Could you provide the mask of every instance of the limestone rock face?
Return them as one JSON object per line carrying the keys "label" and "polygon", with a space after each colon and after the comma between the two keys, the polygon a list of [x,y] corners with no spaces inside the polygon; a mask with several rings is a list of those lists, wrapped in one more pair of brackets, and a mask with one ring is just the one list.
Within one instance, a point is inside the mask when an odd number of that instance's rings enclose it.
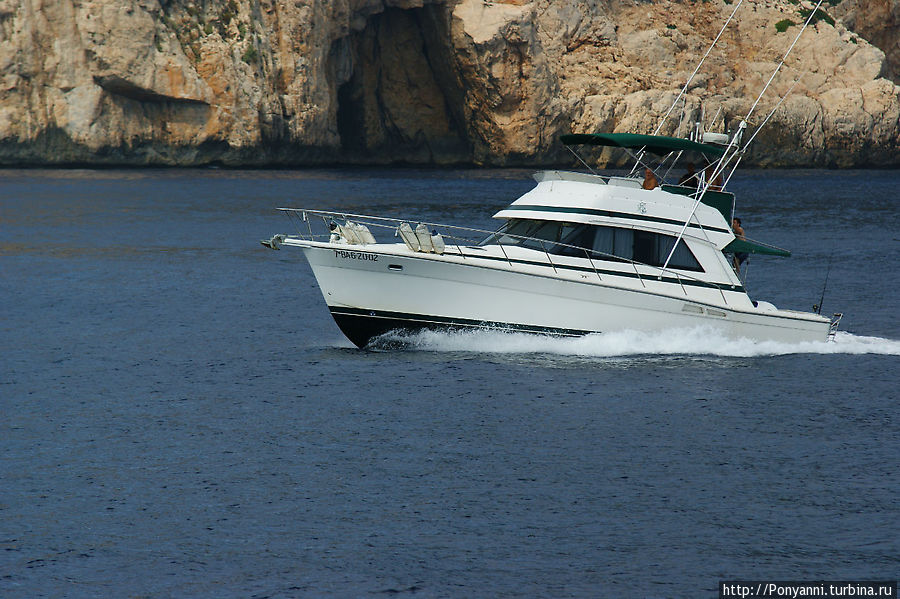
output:
{"label": "limestone rock face", "polygon": [[[73,0],[0,0],[0,164],[230,165],[360,163],[530,165],[566,162],[571,158],[557,140],[562,133],[612,131],[685,135],[692,123],[701,121],[707,130],[733,129],[742,118],[749,120],[748,136],[769,117],[743,162],[764,165],[865,166],[900,165],[900,0],[844,0],[808,27],[761,99],[756,101],[813,6],[780,0],[733,3],[660,0]],[[732,12],[732,20],[686,87],[687,81]],[[621,158],[606,151],[593,159],[614,164]]]}
{"label": "limestone rock face", "polygon": [[883,75],[896,83],[900,83],[900,23],[900,0],[844,0],[831,10],[836,18],[840,18],[848,28],[882,50],[886,56]]}

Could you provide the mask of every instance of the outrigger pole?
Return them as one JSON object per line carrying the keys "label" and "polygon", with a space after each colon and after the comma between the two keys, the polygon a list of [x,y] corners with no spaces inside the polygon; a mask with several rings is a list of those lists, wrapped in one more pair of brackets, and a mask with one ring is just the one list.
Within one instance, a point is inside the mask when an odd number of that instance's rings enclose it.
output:
{"label": "outrigger pole", "polygon": [[[746,124],[774,79],[798,41],[815,16],[823,0],[819,0],[808,16],[803,26],[796,36],[755,101],[751,108],[743,119],[741,129],[746,128]],[[774,112],[774,109],[756,130],[749,140],[740,148],[729,155],[727,148],[709,180],[713,180],[725,170],[730,162],[739,154],[745,153],[751,143]],[[799,78],[776,106],[776,109],[787,96],[799,80]],[[740,145],[740,138],[737,134],[733,140],[737,139]],[[729,148],[737,144],[729,143]],[[732,174],[738,165],[735,164]],[[705,194],[706,188],[702,190]]]}
{"label": "outrigger pole", "polygon": [[652,134],[657,135],[672,112],[680,99],[684,96],[691,82],[698,72],[703,63],[717,43],[723,33],[741,5],[744,0],[740,0],[737,4],[703,57],[699,62],[694,70],[677,96],[672,105],[662,119]]}
{"label": "outrigger pole", "polygon": [[[729,180],[735,171],[743,155],[747,150],[752,142],[777,109],[792,91],[802,78],[802,74],[792,85],[788,91],[781,99],[763,121],[750,138],[739,151],[734,152],[731,156],[723,155],[720,161],[721,167],[715,171],[719,173],[724,171],[730,161],[739,153],[741,156],[735,164],[728,178]],[[782,58],[748,113],[744,118],[744,122],[748,121],[751,115],[754,111],[776,75],[784,64],[788,56],[805,30],[809,25],[816,14],[823,0],[819,0],[808,16],[803,26]]]}
{"label": "outrigger pole", "polygon": [[[744,0],[739,0],[732,12],[702,58],[698,63],[693,72],[689,77],[670,107],[652,134],[657,135],[680,100],[684,95],[702,65],[713,49],[738,10]],[[633,174],[642,163],[642,158],[645,150],[641,149],[636,156],[632,156],[636,163],[631,172]]]}
{"label": "outrigger pole", "polygon": [[[696,210],[713,181],[726,169],[728,165],[738,154],[743,155],[749,146],[773,112],[762,123],[743,147],[739,147],[743,132],[750,117],[796,44],[800,37],[816,15],[823,0],[819,0],[807,18],[803,26],[796,36],[772,74],[751,108],[739,125],[738,130],[731,139],[724,153],[717,162],[712,174],[705,182],[702,189],[696,199],[690,214],[681,229],[672,247],[662,268],[663,273],[665,271]],[[735,170],[740,160],[738,160],[729,176],[729,181]],[[729,154],[732,147],[737,148]],[[672,108],[663,119],[667,118]],[[713,44],[718,41],[718,35]],[[688,88],[686,84],[684,89]],[[661,123],[657,130],[661,127]]]}
{"label": "outrigger pole", "polygon": [[793,83],[787,92],[779,101],[766,117],[750,138],[746,143],[732,169],[728,176],[723,183],[723,188],[730,180],[733,175],[736,171],[739,164],[742,159],[743,155],[757,135],[774,114],[781,105],[792,92],[795,87],[802,79],[806,73],[804,73]]}

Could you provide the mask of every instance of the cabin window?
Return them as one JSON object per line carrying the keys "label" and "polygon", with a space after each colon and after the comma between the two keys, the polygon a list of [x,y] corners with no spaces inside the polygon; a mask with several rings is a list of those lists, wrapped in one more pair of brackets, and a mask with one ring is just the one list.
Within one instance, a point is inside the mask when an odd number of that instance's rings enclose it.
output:
{"label": "cabin window", "polygon": [[612,260],[619,258],[626,260],[633,260],[633,230],[602,226],[594,226],[595,234],[592,246],[592,258]]}
{"label": "cabin window", "polygon": [[498,243],[506,245],[520,245],[525,241],[524,237],[534,237],[534,234],[538,232],[542,224],[551,224],[532,220],[510,219],[507,224],[496,233],[484,241],[482,245],[493,243]]}
{"label": "cabin window", "polygon": [[507,226],[496,234],[488,238],[483,244],[498,242],[505,245],[517,245],[556,253],[559,247],[555,245],[559,242],[568,243],[564,240],[569,238],[584,226],[564,222],[513,219],[508,222]]}
{"label": "cabin window", "polygon": [[538,226],[534,228],[532,232],[527,234],[530,239],[520,240],[520,244],[524,246],[547,251],[551,251],[553,247],[560,239],[562,223],[546,221],[547,222],[538,222]]}
{"label": "cabin window", "polygon": [[[632,261],[652,266],[663,266],[676,240],[675,236],[646,231],[605,226],[520,219],[511,219],[504,228],[487,239],[483,244],[499,243],[505,245],[518,245],[565,256],[584,257],[589,253],[591,260]],[[669,262],[671,268],[703,272],[702,267],[682,239],[678,245]]]}
{"label": "cabin window", "polygon": [[[669,267],[687,270],[702,271],[701,266],[683,240],[680,240],[669,262]],[[676,240],[676,237],[667,235],[658,235],[657,256],[657,260],[660,266],[664,264]]]}
{"label": "cabin window", "polygon": [[[652,266],[663,266],[674,244],[677,237],[648,231],[625,229],[610,227],[596,227],[610,231],[598,231],[597,238],[604,238],[604,244],[608,247],[610,238],[613,242],[612,250],[599,250],[595,241],[595,252],[599,251],[617,257]],[[703,269],[683,240],[681,239],[669,263],[669,267],[683,270],[702,271]]]}
{"label": "cabin window", "polygon": [[549,251],[554,254],[567,256],[584,257],[587,255],[585,248],[590,248],[592,244],[593,231],[594,227],[582,224],[574,224],[564,223],[561,229],[560,245],[556,246]]}

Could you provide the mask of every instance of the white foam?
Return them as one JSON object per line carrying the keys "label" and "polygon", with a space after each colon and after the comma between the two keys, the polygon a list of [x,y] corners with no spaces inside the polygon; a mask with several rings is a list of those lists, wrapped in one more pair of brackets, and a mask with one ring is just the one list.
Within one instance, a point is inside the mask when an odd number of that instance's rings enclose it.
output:
{"label": "white foam", "polygon": [[674,329],[652,333],[629,331],[593,334],[582,337],[561,337],[497,331],[422,331],[415,333],[388,333],[375,342],[375,346],[395,347],[399,344],[410,349],[441,352],[463,352],[509,354],[547,354],[589,357],[606,357],[644,355],[704,355],[738,357],[773,356],[791,354],[867,354],[900,355],[900,341],[876,337],[861,336],[839,331],[834,341],[791,343],[726,338],[715,330],[704,328],[687,329]]}

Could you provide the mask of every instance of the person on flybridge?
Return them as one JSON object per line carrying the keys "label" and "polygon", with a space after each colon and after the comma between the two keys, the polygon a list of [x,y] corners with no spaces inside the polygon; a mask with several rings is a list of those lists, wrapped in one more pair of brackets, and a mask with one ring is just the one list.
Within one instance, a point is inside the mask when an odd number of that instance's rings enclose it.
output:
{"label": "person on flybridge", "polygon": [[698,179],[697,174],[695,170],[695,166],[693,162],[687,162],[687,171],[679,180],[678,184],[681,186],[696,186]]}
{"label": "person on flybridge", "polygon": [[658,186],[658,182],[656,177],[653,172],[650,168],[645,168],[645,176],[642,187],[646,190],[650,190],[654,189]]}

